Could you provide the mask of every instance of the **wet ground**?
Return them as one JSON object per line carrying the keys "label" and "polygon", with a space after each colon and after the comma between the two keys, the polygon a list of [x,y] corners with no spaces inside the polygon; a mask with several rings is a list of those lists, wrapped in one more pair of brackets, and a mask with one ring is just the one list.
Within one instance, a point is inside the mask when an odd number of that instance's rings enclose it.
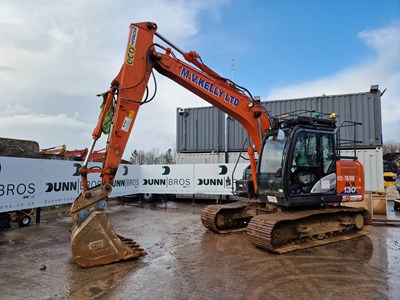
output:
{"label": "wet ground", "polygon": [[[42,225],[18,229],[14,223],[12,229],[0,231],[0,299],[213,299],[400,299],[400,226],[373,226],[371,234],[367,237],[281,255],[276,255],[254,247],[247,239],[245,233],[218,235],[207,231],[201,224],[199,215],[204,204],[193,205],[189,202],[169,202],[141,206],[129,205],[111,205],[110,218],[118,233],[127,237],[132,237],[148,251],[149,255],[138,260],[87,269],[79,267],[71,260],[70,247],[67,235],[71,220],[63,215],[42,213]],[[392,216],[399,217],[390,206],[389,210]]]}

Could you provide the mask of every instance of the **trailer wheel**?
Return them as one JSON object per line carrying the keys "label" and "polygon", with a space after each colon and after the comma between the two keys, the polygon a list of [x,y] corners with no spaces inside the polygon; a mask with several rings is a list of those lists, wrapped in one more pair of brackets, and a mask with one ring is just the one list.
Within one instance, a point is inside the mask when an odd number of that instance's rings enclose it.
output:
{"label": "trailer wheel", "polygon": [[25,227],[30,225],[31,221],[31,217],[27,215],[24,215],[19,217],[18,218],[17,220],[19,227]]}
{"label": "trailer wheel", "polygon": [[150,193],[144,193],[143,195],[142,193],[142,198],[144,202],[148,203],[154,201],[155,199],[155,195]]}

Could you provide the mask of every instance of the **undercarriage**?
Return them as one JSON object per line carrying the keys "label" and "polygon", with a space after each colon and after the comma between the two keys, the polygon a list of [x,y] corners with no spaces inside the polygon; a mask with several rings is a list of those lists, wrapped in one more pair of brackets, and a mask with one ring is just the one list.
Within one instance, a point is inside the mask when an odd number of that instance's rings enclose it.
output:
{"label": "undercarriage", "polygon": [[214,232],[219,233],[226,233],[246,230],[250,241],[259,247],[277,253],[284,253],[313,247],[363,236],[368,234],[372,222],[370,213],[365,208],[335,207],[301,208],[284,208],[270,204],[237,202],[223,205],[210,205],[203,209],[201,219],[204,226]]}

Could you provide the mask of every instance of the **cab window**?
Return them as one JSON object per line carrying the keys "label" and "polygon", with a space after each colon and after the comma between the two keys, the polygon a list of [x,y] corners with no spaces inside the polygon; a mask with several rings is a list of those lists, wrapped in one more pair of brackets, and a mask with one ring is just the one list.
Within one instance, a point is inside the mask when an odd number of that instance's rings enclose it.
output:
{"label": "cab window", "polygon": [[261,153],[259,166],[258,173],[258,186],[261,193],[282,193],[282,169],[283,151],[286,140],[284,135],[284,133],[282,137],[277,135],[267,137],[264,144],[263,149]]}

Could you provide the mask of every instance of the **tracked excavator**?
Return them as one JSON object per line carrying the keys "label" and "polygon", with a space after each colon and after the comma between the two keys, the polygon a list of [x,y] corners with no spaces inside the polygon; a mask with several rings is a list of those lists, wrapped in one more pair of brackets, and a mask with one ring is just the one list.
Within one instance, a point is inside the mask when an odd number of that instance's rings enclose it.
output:
{"label": "tracked excavator", "polygon": [[[282,253],[362,236],[368,233],[371,222],[370,215],[366,209],[345,207],[341,203],[353,201],[362,201],[364,196],[364,176],[362,164],[354,157],[341,157],[338,151],[336,118],[333,114],[329,115],[300,111],[274,117],[254,98],[248,90],[221,76],[205,65],[198,53],[183,51],[157,32],[157,24],[149,22],[131,24],[123,65],[104,97],[103,109],[92,135],[93,140],[87,157],[80,170],[84,189],[71,206],[70,215],[74,221],[69,233],[73,257],[76,263],[84,267],[98,266],[124,260],[139,258],[148,254],[134,240],[118,235],[110,223],[106,209],[108,197],[139,108],[153,99],[155,92],[150,96],[147,85],[151,77],[155,80],[153,69],[197,95],[238,121],[246,129],[250,141],[247,149],[252,178],[236,181],[237,193],[249,195],[247,199],[229,204],[207,206],[201,213],[201,220],[204,226],[214,232],[221,233],[246,230],[251,240],[255,245],[273,252]],[[102,136],[102,131],[109,132],[103,166],[99,169],[88,168],[88,162],[97,140]],[[101,173],[101,185],[89,188],[87,178],[92,173]],[[112,128],[103,128],[112,120]],[[179,60],[175,54],[180,54],[184,58]],[[156,36],[162,45],[153,41]]]}

